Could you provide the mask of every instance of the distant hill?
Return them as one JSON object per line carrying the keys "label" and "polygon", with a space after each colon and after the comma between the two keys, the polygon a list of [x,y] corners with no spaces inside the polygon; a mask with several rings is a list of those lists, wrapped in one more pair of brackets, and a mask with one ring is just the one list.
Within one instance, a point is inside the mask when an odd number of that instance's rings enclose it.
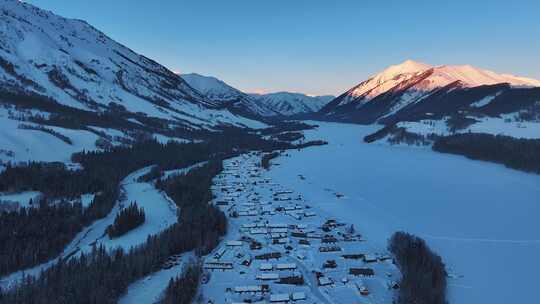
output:
{"label": "distant hill", "polygon": [[212,101],[230,110],[231,112],[241,114],[245,116],[259,118],[285,116],[290,116],[317,112],[327,103],[335,97],[333,96],[310,96],[299,93],[282,92],[265,94],[247,94],[237,89],[214,77],[201,75],[193,73],[181,75],[184,80],[193,88]]}

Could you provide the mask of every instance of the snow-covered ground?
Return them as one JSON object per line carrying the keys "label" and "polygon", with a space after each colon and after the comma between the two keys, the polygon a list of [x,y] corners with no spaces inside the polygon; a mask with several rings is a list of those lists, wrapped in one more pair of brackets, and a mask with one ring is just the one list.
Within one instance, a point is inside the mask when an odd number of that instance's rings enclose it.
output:
{"label": "snow-covered ground", "polygon": [[[108,106],[111,101],[120,104],[127,110],[134,113],[141,112],[149,116],[174,121],[189,128],[202,129],[211,129],[219,125],[232,125],[256,128],[267,127],[264,123],[235,115],[224,109],[217,109],[213,102],[203,97],[172,71],[116,42],[83,20],[67,19],[36,7],[22,1],[0,1],[0,9],[5,13],[0,16],[0,23],[9,25],[2,28],[0,55],[6,66],[12,66],[12,69],[0,69],[0,82],[7,87],[15,87],[54,98],[59,103],[72,107],[94,111],[97,109],[89,104],[99,104]],[[168,106],[159,106],[154,103],[158,98]]]}
{"label": "snow-covered ground", "polygon": [[82,194],[80,198],[82,206],[86,208],[87,207],[91,204],[95,196],[95,194]]}
{"label": "snow-covered ground", "polygon": [[203,161],[187,167],[185,168],[169,170],[163,172],[163,179],[166,179],[173,176],[181,175],[186,174],[193,169],[202,167],[203,166],[208,163],[206,162],[208,161]]}
{"label": "snow-covered ground", "polygon": [[170,137],[160,134],[154,134],[154,138],[159,142],[163,144],[166,144],[171,141],[179,143],[186,143],[191,142],[191,140],[180,138],[174,137]]}
{"label": "snow-covered ground", "polygon": [[[122,186],[126,194],[126,199],[116,205],[108,216],[101,220],[97,221],[90,227],[91,231],[79,242],[78,246],[82,250],[90,251],[94,242],[97,241],[98,246],[101,244],[109,248],[121,247],[127,249],[144,243],[149,235],[154,235],[162,231],[177,222],[177,207],[171,199],[167,197],[164,193],[156,189],[151,183],[137,182],[139,177],[149,172],[152,167],[146,167],[131,174],[123,180]],[[112,239],[103,235],[106,228],[113,223],[116,216],[123,208],[128,206],[132,202],[137,202],[137,205],[145,211],[145,222],[140,226],[119,237]]]}
{"label": "snow-covered ground", "polygon": [[190,263],[195,258],[193,253],[184,253],[178,260],[176,265],[168,269],[163,269],[152,274],[130,285],[126,294],[119,300],[118,304],[151,304],[158,303],[164,292],[168,284],[170,279],[173,279],[181,275],[187,263]]}
{"label": "snow-covered ground", "polygon": [[[297,297],[296,303],[390,303],[394,292],[389,289],[390,283],[398,279],[399,273],[386,255],[384,247],[378,247],[350,229],[350,225],[320,208],[310,200],[303,198],[303,193],[285,183],[278,183],[270,178],[268,173],[260,168],[260,156],[252,153],[225,161],[223,173],[214,180],[213,192],[216,196],[214,203],[229,215],[229,229],[225,239],[212,254],[206,257],[203,263],[209,282],[201,286],[202,301],[216,303],[266,303],[273,298],[282,297],[288,301]],[[280,279],[301,275],[305,283],[298,285],[278,283]],[[354,276],[349,273],[351,268],[374,270],[374,276]],[[380,259],[365,261],[362,257],[346,258],[342,255],[364,255],[374,255]],[[279,257],[261,259],[260,254],[279,253]],[[335,261],[335,268],[322,266],[328,261]],[[359,289],[362,285],[370,294],[361,295]],[[335,219],[335,226],[324,227]],[[225,266],[226,270],[210,269]],[[252,248],[258,242],[262,248]],[[319,279],[315,271],[323,275]]]}
{"label": "snow-covered ground", "polygon": [[[150,183],[144,183],[137,182],[137,178],[147,173],[152,167],[147,167],[136,171],[125,178],[122,182],[122,187],[126,195],[126,199],[117,203],[109,214],[104,218],[96,221],[79,233],[69,245],[64,250],[61,256],[69,256],[73,254],[78,254],[82,252],[90,252],[94,243],[98,246],[102,245],[109,249],[121,247],[126,250],[134,246],[144,243],[149,235],[157,234],[177,222],[177,206],[163,192],[159,191]],[[143,208],[145,212],[145,222],[140,226],[117,238],[111,239],[106,235],[106,228],[113,223],[116,216],[123,208],[128,206],[132,201],[136,201],[139,207]],[[38,275],[40,271],[46,269],[55,263],[58,259],[53,260],[23,271],[19,271],[0,279],[0,287],[8,287],[19,281],[25,275]],[[83,201],[89,197],[82,197]]]}
{"label": "snow-covered ground", "polygon": [[[0,109],[0,150],[0,161],[12,162],[29,161],[57,161],[68,162],[72,154],[84,150],[96,150],[95,142],[99,137],[93,133],[83,130],[75,130],[56,127],[47,127],[69,138],[72,142],[72,144],[67,143],[55,136],[45,132],[36,130],[19,129],[20,121],[9,119],[4,109]],[[28,125],[39,126],[36,124],[28,123],[24,122]]]}
{"label": "snow-covered ground", "polygon": [[41,193],[37,191],[24,191],[26,192],[8,194],[2,193],[0,191],[0,204],[5,203],[9,203],[14,202],[18,203],[19,207],[30,207],[29,203],[30,199],[35,200],[39,197]]}
{"label": "snow-covered ground", "polygon": [[354,223],[360,233],[366,236],[368,240],[384,248],[389,237],[395,230],[405,230],[425,238],[430,246],[443,257],[452,276],[449,283],[450,303],[462,304],[479,303],[533,303],[537,296],[536,287],[537,277],[540,272],[540,243],[538,214],[540,214],[540,176],[515,171],[496,164],[469,160],[464,157],[437,153],[430,150],[382,144],[365,144],[362,140],[364,136],[377,130],[377,126],[366,126],[316,122],[320,127],[316,130],[306,131],[306,140],[321,139],[328,141],[329,145],[288,152],[289,157],[283,156],[274,160],[269,175],[276,183],[283,184],[300,193],[315,207],[346,222]]}
{"label": "snow-covered ground", "polygon": [[[513,121],[511,116],[508,117],[497,118],[493,117],[473,118],[479,122],[477,122],[466,128],[456,131],[456,133],[466,133],[470,132],[475,133],[484,133],[496,135],[504,135],[519,138],[535,139],[540,138],[540,122],[521,122]],[[434,134],[444,136],[451,135],[452,133],[444,120],[422,120],[417,122],[399,122],[396,126],[405,128],[410,132],[422,135]]]}

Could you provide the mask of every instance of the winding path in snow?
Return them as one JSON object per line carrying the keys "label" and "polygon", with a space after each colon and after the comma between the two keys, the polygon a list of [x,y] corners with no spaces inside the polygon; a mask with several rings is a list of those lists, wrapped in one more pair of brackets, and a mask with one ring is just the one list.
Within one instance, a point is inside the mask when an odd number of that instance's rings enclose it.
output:
{"label": "winding path in snow", "polygon": [[[11,288],[17,284],[26,275],[37,276],[42,271],[47,269],[53,265],[62,257],[69,257],[74,256],[83,252],[90,252],[94,244],[98,245],[102,245],[109,249],[121,247],[126,250],[134,246],[142,244],[146,241],[149,235],[157,234],[177,222],[177,214],[178,208],[166,194],[158,190],[150,183],[138,182],[137,179],[148,172],[153,166],[149,166],[135,171],[129,175],[121,182],[121,186],[125,194],[125,200],[118,201],[109,214],[105,217],[96,221],[79,233],[57,258],[29,269],[18,271],[0,279],[0,287],[5,288]],[[116,216],[120,211],[132,201],[137,201],[137,204],[145,210],[145,220],[144,224],[140,226],[120,237],[111,240],[107,237],[106,232],[107,227],[113,223]]]}

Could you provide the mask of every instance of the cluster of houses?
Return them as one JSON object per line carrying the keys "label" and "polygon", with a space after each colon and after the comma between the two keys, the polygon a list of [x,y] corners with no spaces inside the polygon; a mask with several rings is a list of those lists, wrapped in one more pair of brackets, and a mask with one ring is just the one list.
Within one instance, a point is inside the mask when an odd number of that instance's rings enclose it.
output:
{"label": "cluster of houses", "polygon": [[[216,281],[217,286],[226,286],[222,292],[225,296],[220,299],[212,298],[212,303],[307,303],[322,302],[317,299],[322,293],[318,292],[314,293],[313,288],[324,291],[324,297],[331,298],[331,294],[340,286],[344,286],[356,293],[355,303],[363,299],[368,301],[372,292],[370,279],[376,276],[385,265],[391,264],[391,259],[388,255],[356,250],[365,241],[355,230],[353,226],[342,223],[336,219],[324,217],[291,190],[282,187],[261,176],[262,169],[253,161],[254,157],[244,156],[225,163],[221,177],[215,180],[214,189],[217,197],[214,201],[229,217],[229,234],[226,241],[204,260],[203,267],[206,271],[213,273],[209,285]],[[392,273],[384,271],[385,277],[392,277]],[[398,284],[392,281],[392,289]]]}

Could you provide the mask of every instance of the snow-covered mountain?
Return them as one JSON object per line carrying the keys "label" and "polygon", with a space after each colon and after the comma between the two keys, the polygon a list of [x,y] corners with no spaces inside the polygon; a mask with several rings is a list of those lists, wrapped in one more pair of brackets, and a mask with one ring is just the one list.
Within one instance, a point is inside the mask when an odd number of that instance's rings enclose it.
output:
{"label": "snow-covered mountain", "polygon": [[208,99],[224,108],[229,109],[231,112],[249,117],[257,118],[274,116],[278,114],[269,107],[263,104],[257,99],[239,90],[212,76],[205,76],[194,73],[180,75],[192,88],[193,88],[199,92]]}
{"label": "snow-covered mountain", "polygon": [[209,99],[218,103],[225,103],[236,100],[246,94],[230,86],[224,82],[214,77],[210,76],[205,76],[195,73],[191,73],[189,74],[182,74],[181,77],[183,79],[193,88],[205,96]]}
{"label": "snow-covered mountain", "polygon": [[278,93],[261,94],[263,95],[255,94],[251,95],[262,101],[262,103],[269,107],[280,114],[286,116],[312,113],[318,111],[335,97],[330,95],[320,96],[311,96],[299,93],[283,92],[276,92]]}
{"label": "snow-covered mountain", "polygon": [[311,113],[319,111],[324,105],[334,98],[334,96],[310,96],[299,93],[282,92],[265,94],[247,94],[237,89],[214,77],[201,75],[193,73],[181,75],[184,80],[193,88],[210,100],[228,109],[234,113],[238,113],[250,117],[265,117],[288,116]]}
{"label": "snow-covered mountain", "polygon": [[126,141],[139,136],[155,136],[162,140],[190,138],[194,132],[212,131],[223,126],[231,126],[257,128],[266,126],[265,124],[233,113],[189,86],[182,78],[158,63],[116,42],[84,21],[64,18],[21,1],[13,0],[0,0],[0,127],[0,160],[14,161],[31,159],[64,160],[73,152]]}
{"label": "snow-covered mountain", "polygon": [[417,91],[429,91],[440,88],[457,81],[464,87],[474,87],[482,85],[489,85],[503,83],[508,83],[515,86],[540,86],[540,81],[511,75],[498,74],[491,71],[479,69],[469,65],[454,66],[448,65],[436,66],[436,67],[410,60],[408,60],[398,65],[391,66],[380,73],[363,82],[350,90],[347,98],[342,101],[341,105],[362,97],[362,102],[366,102],[381,94],[386,92],[411,79],[420,80],[410,88]]}
{"label": "snow-covered mountain", "polygon": [[169,120],[182,121],[186,126],[198,128],[205,126],[209,127],[221,124],[234,124],[238,125],[250,122],[227,111],[219,110],[217,106],[186,84],[181,78],[158,63],[135,52],[111,39],[101,32],[85,22],[80,20],[67,19],[17,0],[1,0],[0,5],[1,14],[0,19],[0,83],[4,90],[33,93],[49,97],[63,105],[87,111],[104,111],[113,103],[123,106],[129,112],[142,112],[149,116]]}
{"label": "snow-covered mountain", "polygon": [[536,102],[540,100],[540,81],[538,80],[497,73],[473,67],[469,65],[455,66],[446,65],[434,66],[408,60],[401,64],[392,66],[362,82],[330,102],[319,112],[328,118],[364,123],[372,123],[376,122],[391,123],[398,121],[424,118],[428,116],[444,116],[460,111],[480,112],[484,114],[495,115],[514,113],[534,107]]}

